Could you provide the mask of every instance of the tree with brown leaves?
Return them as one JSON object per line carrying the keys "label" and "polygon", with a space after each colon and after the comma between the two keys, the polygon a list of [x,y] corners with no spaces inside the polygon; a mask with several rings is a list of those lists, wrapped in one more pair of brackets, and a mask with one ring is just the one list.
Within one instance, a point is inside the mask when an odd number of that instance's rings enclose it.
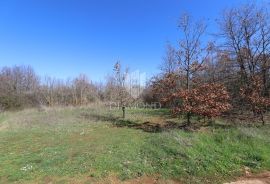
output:
{"label": "tree with brown leaves", "polygon": [[151,88],[156,98],[160,100],[159,101],[162,105],[163,106],[167,106],[172,107],[175,105],[173,105],[174,103],[172,99],[173,94],[179,89],[180,89],[180,84],[178,83],[180,80],[180,76],[177,75],[173,73],[163,75],[160,77],[155,77],[151,82]]}
{"label": "tree with brown leaves", "polygon": [[251,85],[249,86],[242,87],[240,91],[241,96],[247,101],[251,108],[255,117],[259,117],[263,124],[264,125],[265,124],[264,115],[267,110],[268,107],[270,107],[270,98],[266,97],[263,96],[263,92],[264,88],[263,83],[263,79],[259,76],[253,76],[251,79]]}
{"label": "tree with brown leaves", "polygon": [[210,83],[208,84],[204,84],[200,85],[197,87],[190,90],[180,90],[172,96],[175,98],[179,98],[183,101],[182,102],[179,107],[174,108],[174,112],[175,114],[182,113],[186,113],[193,114],[210,118],[219,116],[224,112],[228,111],[231,107],[230,103],[229,102],[230,97],[226,89],[222,84],[214,83]]}
{"label": "tree with brown leaves", "polygon": [[[205,46],[203,46],[202,41],[202,39],[206,31],[206,27],[207,27],[202,21],[194,22],[191,17],[187,14],[184,14],[180,19],[179,27],[182,33],[183,33],[183,37],[180,41],[179,48],[177,52],[177,57],[181,74],[185,76],[186,85],[185,90],[186,90],[188,94],[189,92],[192,88],[192,84],[191,83],[195,74],[202,69],[203,65],[209,54],[211,50],[211,46],[210,44]],[[190,123],[191,113],[187,110],[187,121],[189,125]]]}

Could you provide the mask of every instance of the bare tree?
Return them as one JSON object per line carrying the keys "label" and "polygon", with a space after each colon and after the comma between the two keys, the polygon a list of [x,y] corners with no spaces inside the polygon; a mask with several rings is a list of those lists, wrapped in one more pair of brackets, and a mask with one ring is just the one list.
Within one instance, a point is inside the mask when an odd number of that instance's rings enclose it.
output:
{"label": "bare tree", "polygon": [[127,78],[128,71],[127,67],[123,72],[121,64],[118,60],[114,66],[114,71],[116,84],[118,97],[120,105],[121,105],[123,113],[123,118],[125,118],[125,113],[126,103],[128,96],[128,94],[125,87],[125,83]]}
{"label": "bare tree", "polygon": [[166,47],[166,54],[163,58],[163,62],[160,67],[161,70],[163,74],[169,74],[176,73],[178,69],[178,65],[176,55],[176,51],[174,47],[170,44],[168,43]]}
{"label": "bare tree", "polygon": [[[270,40],[270,28],[269,13],[266,6],[265,8],[253,3],[249,3],[242,6],[234,8],[227,9],[224,13],[222,19],[219,23],[220,23],[221,35],[224,41],[223,50],[229,54],[233,61],[235,61],[235,66],[240,76],[240,83],[239,88],[246,89],[252,89],[254,78],[258,80],[262,80],[263,84],[263,91],[259,94],[264,96],[268,94],[269,86],[268,87],[269,73],[269,69],[270,67],[269,62]],[[250,106],[252,111],[255,116],[256,114],[256,107],[252,104],[250,104],[250,100],[242,95],[242,101],[239,102],[240,106],[246,107]],[[244,106],[244,101],[247,105]]]}
{"label": "bare tree", "polygon": [[2,101],[4,103],[1,105],[7,107],[5,108],[18,107],[31,106],[36,104],[37,98],[36,93],[40,83],[39,78],[35,73],[33,69],[29,66],[15,66],[13,67],[5,67],[2,69],[0,74],[1,78],[1,85],[0,83],[1,89]]}
{"label": "bare tree", "polygon": [[73,96],[75,101],[75,105],[85,105],[94,100],[97,96],[97,90],[96,88],[91,82],[86,75],[82,74],[78,76],[80,77],[75,78],[72,85],[73,87]]}
{"label": "bare tree", "polygon": [[224,49],[234,57],[238,64],[242,80],[242,82],[248,84],[249,79],[257,73],[259,69],[259,62],[263,60],[262,63],[267,62],[267,52],[269,52],[270,42],[270,28],[269,15],[266,9],[259,7],[255,4],[245,4],[244,6],[229,9],[225,11],[223,16],[222,21],[220,21],[221,34],[225,41],[224,45]]}
{"label": "bare tree", "polygon": [[[191,87],[191,83],[194,75],[197,71],[201,70],[203,64],[207,58],[209,54],[211,48],[210,45],[204,46],[203,47],[202,39],[206,31],[206,26],[202,21],[194,22],[191,17],[187,14],[184,14],[180,19],[179,27],[182,34],[183,34],[183,38],[180,40],[179,44],[179,48],[177,51],[177,57],[180,70],[181,74],[185,75],[186,90],[189,91]],[[190,117],[191,115],[188,111],[187,116],[187,121],[189,125],[190,123]]]}

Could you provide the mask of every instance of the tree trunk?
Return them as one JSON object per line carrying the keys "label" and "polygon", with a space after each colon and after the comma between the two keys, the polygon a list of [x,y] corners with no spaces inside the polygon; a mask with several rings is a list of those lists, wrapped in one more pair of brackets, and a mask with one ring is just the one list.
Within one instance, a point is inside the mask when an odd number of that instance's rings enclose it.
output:
{"label": "tree trunk", "polygon": [[190,118],[191,120],[191,115],[189,111],[187,114],[187,125],[190,126],[191,125]]}
{"label": "tree trunk", "polygon": [[125,118],[125,106],[122,107],[123,116],[122,116],[124,120]]}
{"label": "tree trunk", "polygon": [[[190,89],[190,81],[189,80],[190,72],[188,68],[186,76],[187,80],[186,78],[186,87],[189,92]],[[191,113],[189,112],[187,112],[187,117],[186,115],[187,121],[187,125],[190,126],[191,122],[190,121],[191,117]],[[189,65],[187,66],[189,67]]]}

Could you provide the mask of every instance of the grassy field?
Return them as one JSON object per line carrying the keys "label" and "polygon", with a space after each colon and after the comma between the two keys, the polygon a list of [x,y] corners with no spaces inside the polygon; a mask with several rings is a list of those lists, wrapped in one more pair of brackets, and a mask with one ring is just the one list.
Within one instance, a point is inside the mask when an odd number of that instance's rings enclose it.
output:
{"label": "grassy field", "polygon": [[110,183],[124,181],[136,181],[136,178],[155,178],[161,183],[221,183],[225,181],[229,181],[242,174],[245,167],[249,167],[254,173],[270,169],[270,126],[258,127],[228,126],[219,121],[213,126],[206,126],[195,132],[186,131],[176,128],[181,121],[170,117],[168,110],[127,110],[127,120],[120,120],[121,112],[87,107],[89,108],[57,108],[40,111],[34,109],[17,112],[5,112],[0,115],[0,183]]}

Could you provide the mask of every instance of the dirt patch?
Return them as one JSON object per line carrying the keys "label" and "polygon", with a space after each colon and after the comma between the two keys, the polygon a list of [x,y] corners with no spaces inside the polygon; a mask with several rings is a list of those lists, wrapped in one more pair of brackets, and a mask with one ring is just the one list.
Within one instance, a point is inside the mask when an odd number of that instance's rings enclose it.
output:
{"label": "dirt patch", "polygon": [[93,178],[89,176],[79,176],[75,178],[61,177],[63,178],[51,177],[45,177],[40,180],[42,181],[36,182],[28,182],[24,184],[34,184],[38,183],[51,184],[59,183],[76,184],[84,184],[88,183],[95,184],[181,184],[180,182],[172,180],[168,180],[162,179],[157,176],[150,176],[152,177],[144,176],[139,178],[122,181],[116,176],[113,175],[106,178],[100,180],[100,179]]}
{"label": "dirt patch", "polygon": [[237,181],[236,182],[226,183],[227,184],[270,184],[270,172],[266,172],[261,174],[256,175],[248,176],[241,178]]}
{"label": "dirt patch", "polygon": [[142,184],[140,183],[149,184],[179,184],[181,183],[177,181],[169,180],[157,179],[149,177],[145,177],[141,178],[138,179],[132,180],[131,180],[123,183],[126,184]]}
{"label": "dirt patch", "polygon": [[145,176],[145,177],[138,178],[125,181],[120,181],[117,177],[113,177],[107,178],[109,179],[100,183],[111,184],[180,184],[180,182],[172,180],[165,180],[153,177],[149,177]]}

